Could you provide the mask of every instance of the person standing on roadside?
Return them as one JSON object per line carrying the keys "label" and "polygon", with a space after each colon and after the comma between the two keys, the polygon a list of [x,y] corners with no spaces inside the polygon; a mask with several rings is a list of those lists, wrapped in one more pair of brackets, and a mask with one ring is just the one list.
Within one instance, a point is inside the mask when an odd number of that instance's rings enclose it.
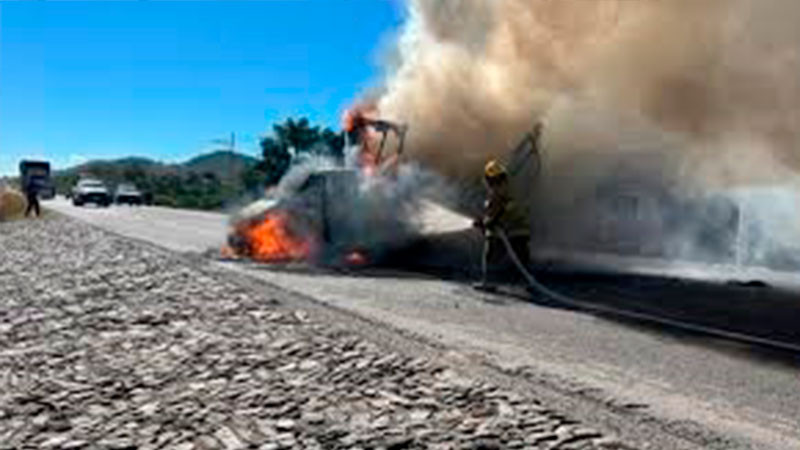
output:
{"label": "person standing on roadside", "polygon": [[40,206],[38,197],[40,188],[39,183],[31,176],[24,187],[23,187],[25,194],[27,202],[27,207],[25,213],[26,218],[33,212],[35,212],[37,218],[40,216]]}

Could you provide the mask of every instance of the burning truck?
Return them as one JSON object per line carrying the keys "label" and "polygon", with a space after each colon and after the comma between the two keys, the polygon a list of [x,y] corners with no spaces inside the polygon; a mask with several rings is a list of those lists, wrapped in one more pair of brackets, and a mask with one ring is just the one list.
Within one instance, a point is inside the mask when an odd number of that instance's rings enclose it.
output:
{"label": "burning truck", "polygon": [[401,164],[407,126],[369,117],[362,111],[348,112],[345,120],[346,154],[344,163],[321,159],[311,159],[295,166],[266,198],[249,205],[233,217],[227,245],[222,249],[223,256],[230,258],[249,258],[256,261],[271,263],[306,261],[332,265],[363,265],[379,257],[381,252],[401,243],[413,235],[412,212],[416,196],[407,195],[406,188],[417,175],[412,166]]}

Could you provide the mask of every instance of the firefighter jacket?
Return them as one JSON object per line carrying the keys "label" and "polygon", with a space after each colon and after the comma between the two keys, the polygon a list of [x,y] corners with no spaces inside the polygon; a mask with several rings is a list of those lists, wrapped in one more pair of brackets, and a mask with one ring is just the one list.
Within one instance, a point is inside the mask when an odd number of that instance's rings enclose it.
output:
{"label": "firefighter jacket", "polygon": [[482,219],[483,224],[487,237],[495,237],[497,232],[496,228],[500,228],[504,230],[509,237],[522,237],[530,235],[530,225],[525,207],[515,201],[510,193],[510,189],[507,183],[503,183],[489,189],[489,195],[484,205],[484,215]]}

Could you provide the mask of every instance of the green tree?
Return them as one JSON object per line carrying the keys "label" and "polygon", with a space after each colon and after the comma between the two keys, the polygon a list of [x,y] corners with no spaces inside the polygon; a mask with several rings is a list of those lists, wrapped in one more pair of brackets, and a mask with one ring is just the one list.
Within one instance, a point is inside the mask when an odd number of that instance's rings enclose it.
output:
{"label": "green tree", "polygon": [[256,194],[264,188],[266,183],[266,174],[261,164],[247,169],[241,174],[242,183],[246,192],[252,194]]}
{"label": "green tree", "polygon": [[276,185],[288,170],[291,163],[292,157],[287,144],[279,138],[265,137],[260,141],[262,152],[263,160],[257,165],[257,169],[261,171],[264,175],[264,181],[267,186],[272,186]]}
{"label": "green tree", "polygon": [[325,128],[321,134],[321,142],[324,144],[329,156],[341,161],[344,157],[344,151],[345,141],[343,133],[336,133],[329,128]]}
{"label": "green tree", "polygon": [[291,165],[293,157],[312,152],[320,155],[334,158],[340,161],[343,159],[345,136],[328,128],[322,129],[318,126],[312,126],[307,118],[301,118],[297,120],[289,117],[285,122],[273,125],[273,135],[262,138],[261,143],[263,160],[254,168],[243,174],[243,182],[248,190],[254,190],[260,185],[259,180],[268,186],[276,185],[289,169]]}
{"label": "green tree", "polygon": [[311,127],[308,118],[302,118],[296,121],[290,117],[284,124],[277,124],[273,127],[276,138],[280,144],[288,148],[293,148],[297,154],[310,151],[320,140],[320,132],[319,127]]}
{"label": "green tree", "polygon": [[134,183],[138,185],[144,181],[146,177],[146,172],[141,166],[137,165],[129,165],[123,169],[122,177],[124,181]]}

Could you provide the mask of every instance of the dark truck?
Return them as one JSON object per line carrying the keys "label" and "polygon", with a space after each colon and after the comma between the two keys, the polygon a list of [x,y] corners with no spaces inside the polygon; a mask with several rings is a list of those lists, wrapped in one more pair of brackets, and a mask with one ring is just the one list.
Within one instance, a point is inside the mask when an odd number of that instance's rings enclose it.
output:
{"label": "dark truck", "polygon": [[114,195],[114,202],[117,204],[124,204],[140,206],[144,203],[144,195],[133,183],[122,183],[118,185]]}
{"label": "dark truck", "polygon": [[37,190],[39,198],[44,199],[51,199],[55,197],[55,186],[51,177],[50,163],[45,161],[22,160],[19,165],[20,173],[20,181],[22,189],[25,190],[30,186],[34,186]]}

